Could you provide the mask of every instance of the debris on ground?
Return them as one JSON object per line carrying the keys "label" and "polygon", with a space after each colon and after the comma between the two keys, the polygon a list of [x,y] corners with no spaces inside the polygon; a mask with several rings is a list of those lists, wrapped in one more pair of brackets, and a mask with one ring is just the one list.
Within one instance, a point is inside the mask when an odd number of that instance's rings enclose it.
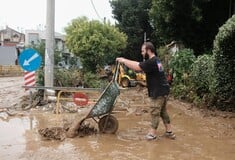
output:
{"label": "debris on ground", "polygon": [[90,126],[89,122],[88,124],[81,124],[78,130],[78,136],[81,137],[87,136],[90,135],[97,134],[97,129],[94,127]]}
{"label": "debris on ground", "polygon": [[62,141],[66,138],[65,129],[61,127],[54,127],[50,128],[40,129],[38,130],[39,134],[44,138],[42,139],[49,140],[58,140]]}
{"label": "debris on ground", "polygon": [[27,110],[33,108],[35,108],[37,106],[41,106],[46,104],[47,102],[46,103],[43,99],[43,94],[44,94],[43,90],[38,90],[40,91],[35,92],[30,95],[26,95],[22,97],[20,102],[19,105],[23,110]]}
{"label": "debris on ground", "polygon": [[5,113],[9,116],[23,116],[26,114],[22,112],[18,112],[13,110],[13,111],[9,109],[11,108],[0,108],[0,113]]}
{"label": "debris on ground", "polygon": [[[69,129],[69,125],[67,124],[65,124],[64,127],[55,127],[40,129],[38,131],[40,135],[41,135],[43,139],[48,140],[58,140],[63,141],[66,137],[66,133]],[[88,123],[86,124],[81,124],[76,133],[77,136],[79,137],[83,137],[95,134],[97,134],[97,129],[94,127],[90,126],[90,124]]]}

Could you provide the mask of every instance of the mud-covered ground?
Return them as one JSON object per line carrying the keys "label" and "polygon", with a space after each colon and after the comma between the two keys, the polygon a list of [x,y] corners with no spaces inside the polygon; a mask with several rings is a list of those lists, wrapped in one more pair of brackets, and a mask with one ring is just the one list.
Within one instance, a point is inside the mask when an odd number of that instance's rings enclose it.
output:
{"label": "mud-covered ground", "polygon": [[[54,114],[53,109],[35,108],[25,111],[16,110],[18,114],[11,116],[4,112],[0,112],[0,159],[3,160],[39,160],[43,159],[62,160],[68,159],[71,160],[88,160],[111,159],[124,160],[126,159],[167,160],[230,160],[235,159],[235,115],[232,113],[214,112],[201,110],[190,105],[170,98],[167,106],[172,120],[173,130],[177,136],[176,140],[170,140],[163,137],[155,141],[147,141],[142,138],[147,132],[149,125],[148,101],[143,90],[131,89],[129,90],[122,90],[114,109],[114,116],[118,119],[119,125],[118,131],[113,135],[96,133],[88,136],[71,138],[66,138],[62,141],[54,140],[44,140],[38,132],[39,129],[50,127],[61,127],[66,123],[74,120],[75,116],[82,116],[87,114],[92,106],[83,108],[79,108],[77,113],[69,113],[62,110],[60,114]],[[23,84],[23,78],[18,77],[4,78],[0,78],[0,111],[3,111],[6,107],[17,106],[21,96],[27,94],[21,87]],[[87,119],[85,122],[98,129],[97,124],[91,119]],[[164,133],[164,125],[160,123],[158,134],[161,135]]]}

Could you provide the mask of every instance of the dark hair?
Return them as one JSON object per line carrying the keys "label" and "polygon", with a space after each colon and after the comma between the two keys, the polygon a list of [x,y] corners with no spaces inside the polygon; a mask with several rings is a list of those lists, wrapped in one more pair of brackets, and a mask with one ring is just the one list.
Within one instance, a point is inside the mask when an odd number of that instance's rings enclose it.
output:
{"label": "dark hair", "polygon": [[150,42],[146,42],[142,45],[145,45],[147,51],[148,49],[152,52],[155,53],[155,49],[154,45]]}

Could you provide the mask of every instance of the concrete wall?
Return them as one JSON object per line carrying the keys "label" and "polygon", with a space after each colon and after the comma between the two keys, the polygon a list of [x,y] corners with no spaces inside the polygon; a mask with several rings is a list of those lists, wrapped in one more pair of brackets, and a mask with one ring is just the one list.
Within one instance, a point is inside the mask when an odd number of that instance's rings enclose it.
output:
{"label": "concrete wall", "polygon": [[0,46],[0,65],[15,65],[18,58],[17,56],[17,52],[16,47],[2,46]]}

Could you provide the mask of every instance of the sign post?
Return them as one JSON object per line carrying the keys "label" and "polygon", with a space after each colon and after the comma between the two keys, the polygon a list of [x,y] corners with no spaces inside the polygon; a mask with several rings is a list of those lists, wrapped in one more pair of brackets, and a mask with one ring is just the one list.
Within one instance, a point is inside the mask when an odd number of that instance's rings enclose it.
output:
{"label": "sign post", "polygon": [[[24,78],[24,85],[27,86],[35,86],[36,82],[35,73],[35,71],[29,72],[25,71]],[[25,88],[25,90],[28,90],[28,88]]]}

